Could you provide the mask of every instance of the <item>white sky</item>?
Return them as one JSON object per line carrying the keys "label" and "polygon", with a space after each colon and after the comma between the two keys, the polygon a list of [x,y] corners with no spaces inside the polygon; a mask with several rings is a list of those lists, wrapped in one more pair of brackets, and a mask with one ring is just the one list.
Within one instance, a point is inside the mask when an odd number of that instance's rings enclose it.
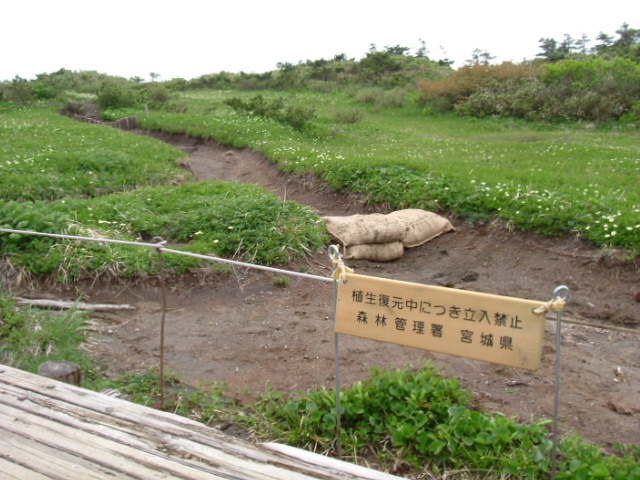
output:
{"label": "white sky", "polygon": [[150,72],[158,72],[162,81],[177,77],[190,78],[221,71],[261,72],[275,69],[277,62],[296,62],[307,59],[330,58],[339,53],[346,53],[349,58],[362,58],[372,42],[380,48],[396,45],[411,47],[413,53],[420,46],[419,39],[424,39],[433,59],[444,58],[440,45],[457,66],[463,65],[475,48],[486,49],[499,61],[535,58],[541,36],[560,39],[567,32],[577,39],[584,33],[593,40],[601,31],[612,35],[624,21],[634,28],[640,28],[640,0],[610,0],[603,2],[588,0],[538,0],[534,1],[502,0],[390,0],[317,0],[313,1],[273,0],[152,0],[17,0],[2,2],[0,36],[0,81],[15,77],[34,78],[36,73],[55,71],[63,67],[70,70],[95,70],[113,75],[148,78]]}

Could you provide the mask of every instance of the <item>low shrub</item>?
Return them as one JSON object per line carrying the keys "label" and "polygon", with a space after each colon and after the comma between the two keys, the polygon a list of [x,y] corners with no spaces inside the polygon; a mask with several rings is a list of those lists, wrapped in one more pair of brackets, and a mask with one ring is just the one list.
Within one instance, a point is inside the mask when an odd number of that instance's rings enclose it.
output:
{"label": "low shrub", "polygon": [[358,102],[373,105],[390,108],[397,107],[401,107],[405,104],[406,93],[405,89],[397,87],[389,90],[386,90],[380,87],[369,87],[361,89],[356,92],[355,97]]}
{"label": "low shrub", "polygon": [[258,95],[248,100],[244,100],[238,97],[233,97],[224,101],[225,104],[237,111],[242,111],[272,119],[281,123],[287,124],[297,130],[302,130],[317,116],[315,110],[310,107],[285,106],[284,101],[280,98],[272,100],[265,99],[262,95]]}
{"label": "low shrub", "polygon": [[421,101],[435,112],[454,110],[462,114],[483,117],[491,115],[518,117],[527,119],[564,120],[581,120],[603,122],[618,119],[632,111],[634,103],[640,100],[640,64],[622,57],[609,60],[597,57],[572,60],[566,60],[542,66],[523,64],[517,65],[506,63],[497,66],[483,65],[464,66],[446,79],[438,81],[424,81],[420,83]]}
{"label": "low shrub", "polygon": [[354,124],[362,121],[365,115],[363,111],[355,108],[345,110],[341,110],[335,113],[335,118],[337,122],[344,124]]}
{"label": "low shrub", "polygon": [[111,109],[126,108],[132,107],[139,104],[140,100],[137,93],[131,88],[127,86],[106,82],[100,89],[97,95],[96,102],[101,110]]}
{"label": "low shrub", "polygon": [[[356,383],[341,393],[341,445],[346,454],[355,458],[373,453],[378,461],[406,473],[408,465],[419,472],[476,471],[485,479],[490,474],[500,478],[546,478],[550,469],[551,442],[548,437],[547,421],[525,424],[498,414],[487,414],[470,408],[470,394],[460,388],[458,381],[441,377],[430,365],[417,370],[373,371],[370,379]],[[306,393],[299,393],[288,396],[272,392],[254,406],[258,414],[258,429],[267,432],[269,438],[318,451],[335,450],[336,420],[335,391],[322,389]],[[640,478],[640,467],[633,452],[622,452],[622,457],[608,456],[600,449],[576,437],[563,441],[560,447],[558,479],[581,478],[587,479],[608,478],[617,479]]]}

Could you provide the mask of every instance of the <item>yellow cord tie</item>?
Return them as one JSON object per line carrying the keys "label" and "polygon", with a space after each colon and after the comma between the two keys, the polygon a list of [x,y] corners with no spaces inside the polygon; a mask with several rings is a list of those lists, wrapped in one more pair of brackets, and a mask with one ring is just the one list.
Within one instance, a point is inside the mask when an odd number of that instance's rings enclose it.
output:
{"label": "yellow cord tie", "polygon": [[353,269],[345,265],[342,259],[341,255],[336,258],[332,258],[332,262],[335,266],[334,273],[333,271],[332,278],[335,280],[340,280],[346,283],[346,274],[355,272]]}
{"label": "yellow cord tie", "polygon": [[557,297],[549,301],[538,307],[533,310],[533,313],[538,314],[544,314],[549,311],[556,312],[563,310],[566,304],[565,298]]}

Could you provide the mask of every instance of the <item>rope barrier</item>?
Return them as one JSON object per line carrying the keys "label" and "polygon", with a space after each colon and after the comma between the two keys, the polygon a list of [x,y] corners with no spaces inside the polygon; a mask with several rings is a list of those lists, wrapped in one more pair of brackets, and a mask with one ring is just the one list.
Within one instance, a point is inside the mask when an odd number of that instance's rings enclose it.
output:
{"label": "rope barrier", "polygon": [[250,268],[276,273],[328,282],[333,282],[332,278],[281,269],[227,259],[209,255],[198,254],[164,247],[167,242],[155,236],[154,240],[158,240],[157,243],[140,242],[111,239],[96,237],[88,237],[72,235],[47,233],[0,228],[0,232],[18,234],[31,235],[55,238],[97,242],[104,243],[118,244],[151,248],[159,251],[181,255],[221,263]]}
{"label": "rope barrier", "polygon": [[[94,237],[88,237],[73,235],[48,233],[0,228],[0,233],[5,233],[40,236],[54,238],[136,246],[155,249],[159,251],[201,259],[214,262],[255,269],[269,272],[327,282],[333,282],[337,280],[345,281],[345,275],[354,271],[345,265],[338,249],[334,246],[330,247],[330,257],[335,266],[332,276],[327,277],[275,268],[212,256],[183,251],[165,247],[166,242],[158,237],[153,239],[158,243],[131,241]],[[577,320],[563,320],[563,322],[578,325],[640,335],[640,330],[600,324],[594,324]],[[549,312],[557,312],[564,309],[566,299],[559,296],[535,309],[534,313],[541,314]]]}

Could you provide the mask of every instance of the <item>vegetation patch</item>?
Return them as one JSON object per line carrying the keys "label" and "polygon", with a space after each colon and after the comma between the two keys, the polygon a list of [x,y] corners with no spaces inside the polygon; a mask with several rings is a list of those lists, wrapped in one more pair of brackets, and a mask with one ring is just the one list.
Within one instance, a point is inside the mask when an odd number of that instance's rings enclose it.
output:
{"label": "vegetation patch", "polygon": [[270,101],[265,99],[262,95],[258,95],[246,101],[238,97],[233,97],[225,100],[225,104],[237,111],[242,111],[247,112],[287,124],[297,130],[301,130],[316,116],[313,108],[292,106],[287,107],[281,98]]}
{"label": "vegetation patch", "polygon": [[[634,127],[597,128],[575,124],[556,125],[505,119],[486,119],[425,115],[419,104],[391,109],[368,108],[365,118],[355,123],[340,122],[336,114],[358,107],[354,99],[343,93],[296,92],[286,94],[289,104],[318,105],[318,117],[310,130],[303,134],[259,117],[239,115],[224,104],[235,92],[201,91],[184,94],[189,113],[156,112],[140,119],[145,127],[175,133],[186,133],[238,147],[250,147],[264,153],[285,171],[316,174],[337,189],[366,193],[371,202],[385,203],[393,208],[413,207],[452,212],[476,222],[499,217],[515,228],[549,234],[575,233],[605,248],[624,248],[635,256],[640,250],[640,192],[635,186],[640,170],[640,153]],[[264,99],[277,99],[283,93],[263,91]],[[215,104],[219,106],[209,114],[203,111]]]}
{"label": "vegetation patch", "polygon": [[[129,240],[148,240],[157,236],[196,253],[211,254],[265,264],[286,262],[322,248],[328,239],[324,226],[315,211],[291,201],[284,202],[259,186],[222,182],[203,182],[175,187],[149,187],[130,192],[90,199],[70,198],[52,202],[6,202],[0,205],[0,225],[5,228]],[[32,274],[51,276],[64,283],[85,277],[105,278],[133,277],[157,272],[156,253],[151,249],[139,247],[53,239],[13,234],[0,236],[0,249],[15,268],[21,268]],[[201,262],[188,257],[165,255],[168,267],[177,273],[193,268]]]}
{"label": "vegetation patch", "polygon": [[186,182],[187,173],[178,168],[177,161],[185,155],[176,148],[146,137],[132,135],[118,130],[75,121],[42,107],[18,107],[0,103],[0,201],[51,200],[77,196],[92,197],[128,190],[147,185],[176,184]]}
{"label": "vegetation patch", "polygon": [[87,314],[78,311],[50,312],[24,307],[16,306],[13,299],[0,290],[0,364],[4,364],[35,373],[41,364],[50,360],[65,360],[79,363],[86,379],[92,379],[95,375],[95,362],[87,352],[80,347],[87,341],[86,323],[87,319]]}
{"label": "vegetation patch", "polygon": [[[341,393],[341,442],[345,456],[371,458],[395,472],[418,474],[427,470],[453,478],[545,478],[549,474],[551,445],[546,421],[532,424],[524,424],[498,414],[485,414],[472,407],[469,393],[461,389],[458,381],[442,378],[430,365],[417,370],[373,371],[370,380],[356,383]],[[247,419],[250,425],[270,438],[315,451],[335,453],[336,412],[335,391],[322,389],[317,391],[288,395],[272,391],[252,407],[256,413]],[[622,450],[622,457],[606,455],[602,450],[576,437],[562,441],[559,453],[558,478],[599,478],[626,479],[640,476],[639,451],[632,449]]]}

